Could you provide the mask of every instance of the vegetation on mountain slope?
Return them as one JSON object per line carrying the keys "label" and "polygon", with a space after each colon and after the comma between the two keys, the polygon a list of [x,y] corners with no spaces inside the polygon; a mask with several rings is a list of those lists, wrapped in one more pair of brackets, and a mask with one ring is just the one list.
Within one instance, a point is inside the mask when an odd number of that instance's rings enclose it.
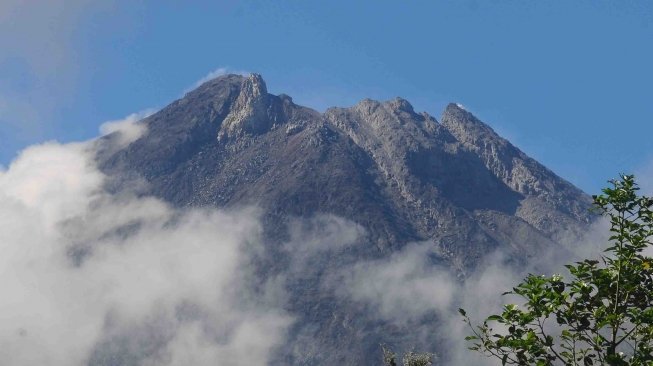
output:
{"label": "vegetation on mountain slope", "polygon": [[473,325],[465,310],[460,309],[461,314],[470,326],[473,334],[465,338],[472,344],[470,349],[501,360],[502,365],[616,365],[620,366],[653,365],[653,258],[646,255],[653,233],[653,198],[637,195],[638,188],[633,176],[622,176],[620,180],[611,181],[612,187],[604,189],[602,195],[594,196],[595,207],[610,220],[610,244],[598,260],[586,259],[566,266],[570,274],[568,280],[559,274],[544,276],[532,274],[506,294],[516,295],[524,301],[522,306],[511,304],[505,305],[501,314],[491,315],[481,325]]}

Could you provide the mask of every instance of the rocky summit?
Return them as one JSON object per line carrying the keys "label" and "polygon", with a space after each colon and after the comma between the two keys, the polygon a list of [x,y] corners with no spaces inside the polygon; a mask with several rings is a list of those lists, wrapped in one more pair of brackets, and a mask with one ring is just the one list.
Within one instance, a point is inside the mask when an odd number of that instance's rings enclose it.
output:
{"label": "rocky summit", "polygon": [[[342,266],[390,257],[412,243],[427,243],[431,263],[449,269],[460,282],[499,249],[507,254],[516,265],[535,256],[554,251],[562,253],[578,239],[592,219],[588,210],[591,200],[587,195],[518,149],[460,105],[450,103],[439,118],[415,111],[409,102],[400,98],[387,101],[364,100],[349,108],[332,107],[323,113],[295,104],[290,96],[269,94],[260,74],[244,75],[224,75],[207,82],[141,122],[148,132],[126,146],[114,147],[116,135],[102,137],[97,159],[102,169],[110,178],[111,189],[118,191],[139,182],[140,193],[154,195],[178,207],[215,207],[225,209],[254,206],[260,210],[266,252],[258,258],[256,275],[263,279],[286,271],[293,265],[285,245],[292,236],[289,225],[293,220],[320,217],[336,217],[363,229],[358,243],[312,261],[309,272],[286,274],[287,311],[296,318],[285,342],[276,352],[273,364],[379,365],[380,342],[402,347],[425,347],[446,355],[446,350],[438,349],[440,334],[410,336],[418,323],[394,323],[372,316],[364,303],[337,295],[337,290],[325,285],[325,278]],[[435,326],[439,322],[436,315],[418,320],[419,325]]]}

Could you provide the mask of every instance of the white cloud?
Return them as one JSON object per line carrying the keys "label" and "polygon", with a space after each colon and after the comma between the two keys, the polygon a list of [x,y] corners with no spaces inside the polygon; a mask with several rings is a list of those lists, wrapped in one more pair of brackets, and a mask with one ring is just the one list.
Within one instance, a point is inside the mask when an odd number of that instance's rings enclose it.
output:
{"label": "white cloud", "polygon": [[351,267],[340,272],[330,279],[331,285],[336,283],[341,295],[354,300],[366,302],[373,306],[381,318],[393,322],[401,323],[419,318],[429,312],[435,311],[440,313],[448,311],[452,303],[456,286],[455,278],[444,268],[434,265],[429,259],[433,246],[430,242],[411,244],[387,258],[357,263]]}
{"label": "white cloud", "polygon": [[284,244],[283,248],[292,261],[289,271],[296,275],[303,275],[318,268],[315,263],[324,261],[325,256],[336,256],[344,250],[359,243],[366,233],[363,227],[345,219],[329,214],[319,214],[309,218],[294,218],[289,224],[290,240]]}
{"label": "white cloud", "polygon": [[196,81],[193,87],[194,88],[195,88],[208,81],[228,73],[228,69],[225,67],[220,67],[210,72],[203,77]]}
{"label": "white cloud", "polygon": [[190,87],[184,90],[183,95],[195,89],[206,82],[216,78],[223,75],[230,74],[236,74],[245,76],[250,74],[250,72],[239,70],[232,70],[227,67],[220,67],[211,71],[207,74],[198,80]]}
{"label": "white cloud", "polygon": [[[84,365],[97,356],[132,357],[147,365],[215,364],[216,360],[225,365],[264,364],[271,351],[284,340],[285,331],[293,319],[280,309],[284,299],[252,291],[247,280],[251,255],[258,250],[260,230],[256,211],[248,210],[227,213],[213,210],[191,210],[181,212],[154,198],[115,196],[102,191],[103,176],[94,165],[89,143],[67,144],[48,143],[26,149],[6,170],[0,172],[0,278],[3,297],[0,306],[0,359],[10,365]],[[115,345],[148,342],[157,336],[161,343],[149,348],[123,349]],[[182,316],[179,309],[193,309]],[[152,327],[157,330],[155,335],[147,332]],[[273,283],[270,290],[279,292]]]}
{"label": "white cloud", "polygon": [[[529,273],[566,273],[563,264],[573,260],[574,254],[579,258],[596,258],[607,241],[606,220],[600,220],[589,229],[587,235],[572,248],[572,256],[542,256],[520,268],[510,264],[510,255],[500,250],[494,253],[489,253],[482,264],[476,271],[469,273],[463,281],[446,266],[434,264],[430,257],[435,253],[431,242],[413,243],[387,257],[375,260],[358,262],[330,273],[325,283],[328,288],[334,289],[342,299],[355,301],[368,305],[370,310],[369,314],[381,320],[388,321],[402,328],[406,336],[419,344],[427,344],[427,340],[435,333],[440,336],[439,350],[444,350],[448,365],[496,365],[495,361],[468,350],[464,337],[471,333],[456,309],[463,307],[474,322],[480,323],[487,316],[500,312],[501,306],[507,303],[521,303],[519,298],[500,295],[516,285]],[[426,325],[422,319],[431,314],[437,315],[436,329]],[[435,351],[435,349],[425,349],[421,351]]]}
{"label": "white cloud", "polygon": [[143,136],[147,129],[146,125],[138,122],[156,112],[152,109],[148,109],[143,111],[131,114],[122,119],[104,122],[100,127],[100,131],[101,135],[108,135],[116,132],[118,136],[115,141],[116,147],[120,148],[128,145],[132,142]]}

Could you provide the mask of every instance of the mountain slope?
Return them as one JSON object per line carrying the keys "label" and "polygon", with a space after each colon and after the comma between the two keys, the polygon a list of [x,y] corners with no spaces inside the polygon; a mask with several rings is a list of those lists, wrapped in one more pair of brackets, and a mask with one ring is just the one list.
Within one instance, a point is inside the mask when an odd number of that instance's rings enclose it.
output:
{"label": "mountain slope", "polygon": [[[142,193],[155,195],[179,207],[202,206],[226,208],[253,205],[260,207],[268,251],[259,264],[260,277],[281,273],[292,263],[282,248],[292,236],[287,225],[297,218],[305,219],[327,214],[347,219],[366,230],[356,246],[319,259],[310,272],[288,277],[288,310],[298,318],[277,358],[279,364],[374,364],[380,341],[409,345],[418,341],[401,336],[418,324],[395,325],[370,317],[368,308],[358,302],[342,298],[324,286],[325,275],[351,263],[388,257],[412,242],[429,241],[431,262],[453,269],[462,278],[498,248],[507,252],[516,262],[553,250],[563,251],[590,223],[588,196],[529,157],[461,107],[451,103],[441,116],[441,123],[426,113],[416,113],[408,102],[399,98],[384,102],[365,100],[350,108],[330,108],[323,114],[295,104],[287,95],[270,95],[262,78],[255,74],[249,76],[227,75],[210,81],[141,122],[148,132],[125,148],[113,148],[117,136],[110,135],[101,140],[98,160],[103,171],[112,178],[112,190],[135,187],[141,181]],[[420,340],[426,344],[437,341],[437,334]]]}

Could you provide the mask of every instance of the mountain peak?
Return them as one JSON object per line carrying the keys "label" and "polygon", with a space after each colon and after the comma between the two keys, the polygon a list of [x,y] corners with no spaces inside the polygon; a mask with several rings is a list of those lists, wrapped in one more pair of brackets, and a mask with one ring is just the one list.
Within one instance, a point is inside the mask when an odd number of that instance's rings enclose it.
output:
{"label": "mountain peak", "polygon": [[453,119],[461,121],[478,122],[482,123],[470,112],[460,103],[449,103],[446,107],[443,113],[442,119]]}
{"label": "mountain peak", "polygon": [[415,113],[414,110],[413,106],[407,100],[400,97],[397,97],[393,99],[386,102],[386,106],[387,104],[392,110],[397,111],[401,111],[413,114]]}
{"label": "mountain peak", "polygon": [[243,79],[239,94],[231,108],[230,112],[223,121],[222,126],[218,135],[218,140],[223,140],[228,137],[248,133],[258,134],[269,130],[274,117],[269,115],[269,108],[271,101],[271,97],[267,92],[267,88],[265,82],[260,74],[253,73]]}
{"label": "mountain peak", "polygon": [[475,144],[480,140],[485,139],[496,139],[503,140],[492,128],[480,120],[460,104],[456,103],[449,103],[443,113],[440,122],[446,129],[460,141],[464,143]]}
{"label": "mountain peak", "polygon": [[201,95],[210,94],[215,92],[229,87],[229,86],[238,87],[242,84],[245,78],[243,75],[237,74],[225,74],[203,82],[198,86],[194,89],[187,92],[185,97],[197,97]]}
{"label": "mountain peak", "polygon": [[[209,81],[146,119],[147,134],[125,147],[110,148],[114,140],[104,139],[98,143],[109,145],[96,157],[114,192],[126,186],[131,193],[136,181],[144,194],[156,196],[177,207],[213,207],[231,209],[255,204],[260,216],[262,250],[257,250],[251,277],[260,287],[266,278],[287,278],[280,284],[288,296],[283,308],[295,319],[286,341],[279,344],[273,365],[326,364],[373,365],[380,342],[405,342],[419,346],[436,343],[440,334],[396,338],[393,334],[410,334],[414,324],[435,329],[438,317],[420,317],[402,325],[375,317],[360,300],[342,296],[332,287],[323,285],[353,273],[349,269],[385,258],[392,260],[415,242],[429,250],[427,262],[448,267],[460,275],[496,257],[488,254],[498,249],[519,263],[520,258],[548,253],[563,253],[564,242],[585,231],[590,203],[587,196],[517,149],[460,105],[450,104],[444,112],[441,125],[426,113],[416,114],[408,101],[398,98],[383,102],[366,99],[349,108],[329,108],[324,114],[293,103],[289,96],[269,94],[261,75],[224,75]],[[329,236],[318,242],[303,234],[305,226],[323,226]],[[357,234],[351,244],[334,246],[340,238],[350,237],[349,222],[355,225]],[[296,262],[287,244],[301,254],[315,253]],[[167,345],[144,352],[142,357],[157,356]],[[122,348],[110,349],[106,355],[120,357]]]}
{"label": "mountain peak", "polygon": [[267,95],[267,89],[266,84],[261,75],[256,73],[253,73],[248,76],[244,80],[241,94],[245,94],[248,98],[258,98]]}

